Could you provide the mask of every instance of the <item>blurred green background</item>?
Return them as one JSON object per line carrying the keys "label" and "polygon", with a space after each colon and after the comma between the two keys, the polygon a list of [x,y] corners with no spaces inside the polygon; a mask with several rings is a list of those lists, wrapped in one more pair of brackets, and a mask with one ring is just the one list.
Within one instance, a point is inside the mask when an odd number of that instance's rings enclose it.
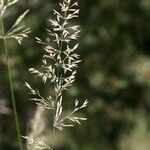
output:
{"label": "blurred green background", "polygon": [[[82,30],[79,41],[80,45],[79,53],[81,56],[82,61],[80,65],[74,86],[70,88],[65,98],[65,103],[66,109],[73,107],[74,99],[78,97],[82,101],[87,98],[90,100],[89,107],[81,114],[88,117],[88,122],[83,122],[82,126],[63,130],[64,132],[58,132],[56,136],[56,146],[57,150],[149,150],[150,148],[150,61],[149,57],[150,51],[150,0],[79,0],[80,13],[80,17],[73,23],[80,24]],[[10,8],[5,17],[5,29],[9,28],[17,17],[26,9],[31,9],[24,22],[31,28],[32,32],[29,39],[24,40],[20,46],[14,41],[9,41],[9,48],[10,58],[13,76],[13,80],[17,107],[21,129],[21,134],[26,135],[33,127],[28,123],[33,119],[37,109],[35,104],[29,100],[28,90],[23,85],[26,80],[39,89],[45,96],[52,89],[48,86],[44,86],[38,78],[32,77],[27,69],[31,67],[40,67],[42,56],[44,52],[40,46],[35,42],[35,36],[45,39],[47,33],[45,29],[49,27],[48,18],[51,16],[53,7],[58,10],[58,0],[19,0],[16,6]],[[3,50],[2,41],[0,41],[0,130],[0,150],[18,150],[17,144],[16,133],[14,122],[7,72],[6,58]],[[49,114],[45,114],[42,118],[46,115],[46,127],[41,126],[37,127],[39,131],[41,127],[47,129],[51,119]],[[47,141],[51,140],[47,136]]]}

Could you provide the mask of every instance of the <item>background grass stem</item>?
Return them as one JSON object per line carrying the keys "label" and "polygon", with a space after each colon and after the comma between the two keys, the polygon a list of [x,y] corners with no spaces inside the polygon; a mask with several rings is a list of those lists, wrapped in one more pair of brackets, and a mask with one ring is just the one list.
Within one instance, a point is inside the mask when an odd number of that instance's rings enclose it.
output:
{"label": "background grass stem", "polygon": [[9,79],[9,83],[10,87],[11,97],[13,108],[15,123],[17,134],[18,141],[19,145],[19,149],[22,150],[23,150],[22,142],[21,139],[20,128],[18,119],[18,115],[17,112],[15,99],[14,92],[12,77],[11,69],[9,59],[8,49],[7,46],[7,41],[5,37],[5,34],[3,22],[2,16],[0,19],[1,25],[1,29],[3,37],[4,47],[5,52],[7,59],[7,66]]}

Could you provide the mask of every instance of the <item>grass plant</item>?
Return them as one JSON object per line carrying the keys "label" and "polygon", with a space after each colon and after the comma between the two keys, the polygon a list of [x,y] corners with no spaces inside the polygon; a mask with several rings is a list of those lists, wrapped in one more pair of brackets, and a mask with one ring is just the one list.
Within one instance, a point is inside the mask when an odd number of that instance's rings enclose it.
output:
{"label": "grass plant", "polygon": [[48,35],[44,41],[41,38],[37,37],[36,38],[37,43],[43,45],[45,53],[42,60],[41,71],[34,68],[30,68],[29,71],[35,76],[40,78],[43,82],[45,84],[51,83],[53,87],[54,94],[49,94],[46,98],[42,96],[38,89],[33,88],[28,82],[24,83],[29,90],[32,96],[31,100],[34,101],[38,105],[42,107],[46,110],[50,110],[53,114],[52,118],[53,118],[52,128],[53,132],[53,138],[50,146],[45,143],[41,138],[36,138],[27,136],[23,136],[27,141],[28,149],[32,148],[33,149],[49,149],[54,150],[55,144],[55,139],[56,129],[62,131],[66,127],[73,127],[76,123],[81,125],[81,121],[87,120],[87,118],[82,117],[78,116],[76,112],[88,106],[88,99],[81,103],[76,98],[73,110],[68,114],[64,114],[63,102],[64,100],[64,92],[68,90],[75,80],[75,76],[77,72],[78,65],[81,61],[77,50],[79,45],[77,41],[79,36],[80,30],[80,25],[72,25],[71,20],[78,17],[79,11],[78,6],[78,2],[73,2],[70,0],[63,0],[60,4],[60,12],[56,10],[53,10],[54,18],[48,20],[51,26],[47,31]]}
{"label": "grass plant", "polygon": [[14,93],[13,83],[11,67],[9,59],[9,53],[7,44],[7,40],[9,39],[13,39],[17,40],[20,45],[22,41],[25,37],[29,37],[27,36],[30,31],[30,29],[25,27],[24,25],[21,25],[21,23],[23,19],[28,12],[28,10],[26,11],[19,17],[18,18],[9,30],[6,33],[4,26],[4,20],[5,14],[8,8],[16,3],[19,0],[1,0],[0,3],[0,24],[1,26],[0,31],[1,29],[0,39],[3,40],[4,45],[4,49],[7,60],[7,65],[9,81],[11,96],[11,97],[13,108],[15,123],[17,134],[18,139],[19,147],[20,150],[23,150],[21,139],[20,130],[19,124],[17,111],[16,107],[16,103]]}

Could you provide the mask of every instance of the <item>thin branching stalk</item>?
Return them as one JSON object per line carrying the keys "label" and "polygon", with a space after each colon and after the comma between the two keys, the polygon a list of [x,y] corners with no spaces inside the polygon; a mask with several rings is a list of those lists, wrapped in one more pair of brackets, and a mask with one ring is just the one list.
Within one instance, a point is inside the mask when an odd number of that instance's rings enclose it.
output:
{"label": "thin branching stalk", "polygon": [[[52,150],[54,150],[55,140],[55,131],[56,133],[55,128],[55,118],[56,114],[57,104],[59,96],[57,95],[60,93],[56,93],[55,99],[54,102],[53,119],[53,125],[52,132],[53,130],[52,141]],[[61,82],[62,78],[62,74],[61,76],[60,71],[61,67],[59,65],[57,69],[56,67],[56,71],[57,75],[56,75],[62,84],[62,80]],[[62,52],[63,46],[63,41],[60,41],[60,44],[58,45],[58,49],[61,55]],[[60,32],[60,36],[63,40],[63,33],[64,25],[62,25],[62,30]],[[67,13],[65,10],[64,14],[64,18],[66,18]],[[57,82],[54,82],[54,87],[56,87]],[[64,23],[66,20],[67,19],[64,19]]]}
{"label": "thin branching stalk", "polygon": [[[13,107],[14,116],[16,129],[17,133],[17,136],[20,150],[23,150],[22,142],[21,139],[20,128],[19,124],[17,111],[16,107],[16,103],[14,93],[14,91],[12,77],[11,69],[9,59],[9,57],[7,45],[7,40],[6,38],[3,38],[4,46],[5,54],[7,58],[7,67],[8,71],[9,81],[11,96]],[[2,36],[4,37],[5,35],[4,27],[3,22],[2,16],[0,19],[1,24]]]}

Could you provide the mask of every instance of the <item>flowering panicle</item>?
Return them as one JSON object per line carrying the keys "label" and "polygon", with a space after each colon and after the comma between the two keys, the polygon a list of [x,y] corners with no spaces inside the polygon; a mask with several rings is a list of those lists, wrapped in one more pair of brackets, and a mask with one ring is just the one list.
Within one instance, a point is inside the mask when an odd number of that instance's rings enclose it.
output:
{"label": "flowering panicle", "polygon": [[75,80],[75,76],[77,72],[78,63],[81,61],[79,55],[77,51],[79,44],[74,44],[78,38],[80,32],[79,25],[74,25],[70,24],[70,20],[74,18],[78,17],[79,9],[77,10],[78,2],[71,3],[71,0],[63,0],[63,2],[59,3],[61,10],[60,14],[58,11],[54,10],[53,11],[55,18],[47,20],[50,22],[52,28],[47,30],[49,35],[46,39],[46,42],[44,42],[37,36],[36,39],[37,43],[44,45],[44,49],[45,53],[43,57],[42,72],[34,68],[30,68],[29,71],[36,76],[41,78],[45,85],[48,81],[54,85],[54,96],[51,95],[47,98],[43,98],[40,94],[38,90],[33,90],[27,82],[26,84],[34,98],[30,99],[35,101],[39,104],[46,109],[50,109],[54,112],[53,121],[53,127],[61,130],[65,127],[72,127],[76,123],[80,124],[80,121],[85,120],[87,118],[79,117],[75,116],[75,113],[79,110],[86,107],[88,103],[87,99],[80,106],[78,100],[75,100],[75,106],[72,112],[67,115],[66,116],[62,115],[63,111],[63,92],[67,90],[72,84]]}
{"label": "flowering panicle", "polygon": [[[30,28],[29,28],[22,24],[22,22],[24,18],[29,11],[30,10],[26,10],[22,15],[20,15],[12,26],[5,34],[4,36],[1,32],[0,37],[2,39],[13,39],[17,40],[19,44],[21,44],[22,40],[27,37],[28,37],[28,35],[30,32]],[[17,2],[19,1],[17,0],[1,0],[0,3],[0,16],[1,18],[4,17],[4,14],[7,9],[8,8],[13,5]]]}

